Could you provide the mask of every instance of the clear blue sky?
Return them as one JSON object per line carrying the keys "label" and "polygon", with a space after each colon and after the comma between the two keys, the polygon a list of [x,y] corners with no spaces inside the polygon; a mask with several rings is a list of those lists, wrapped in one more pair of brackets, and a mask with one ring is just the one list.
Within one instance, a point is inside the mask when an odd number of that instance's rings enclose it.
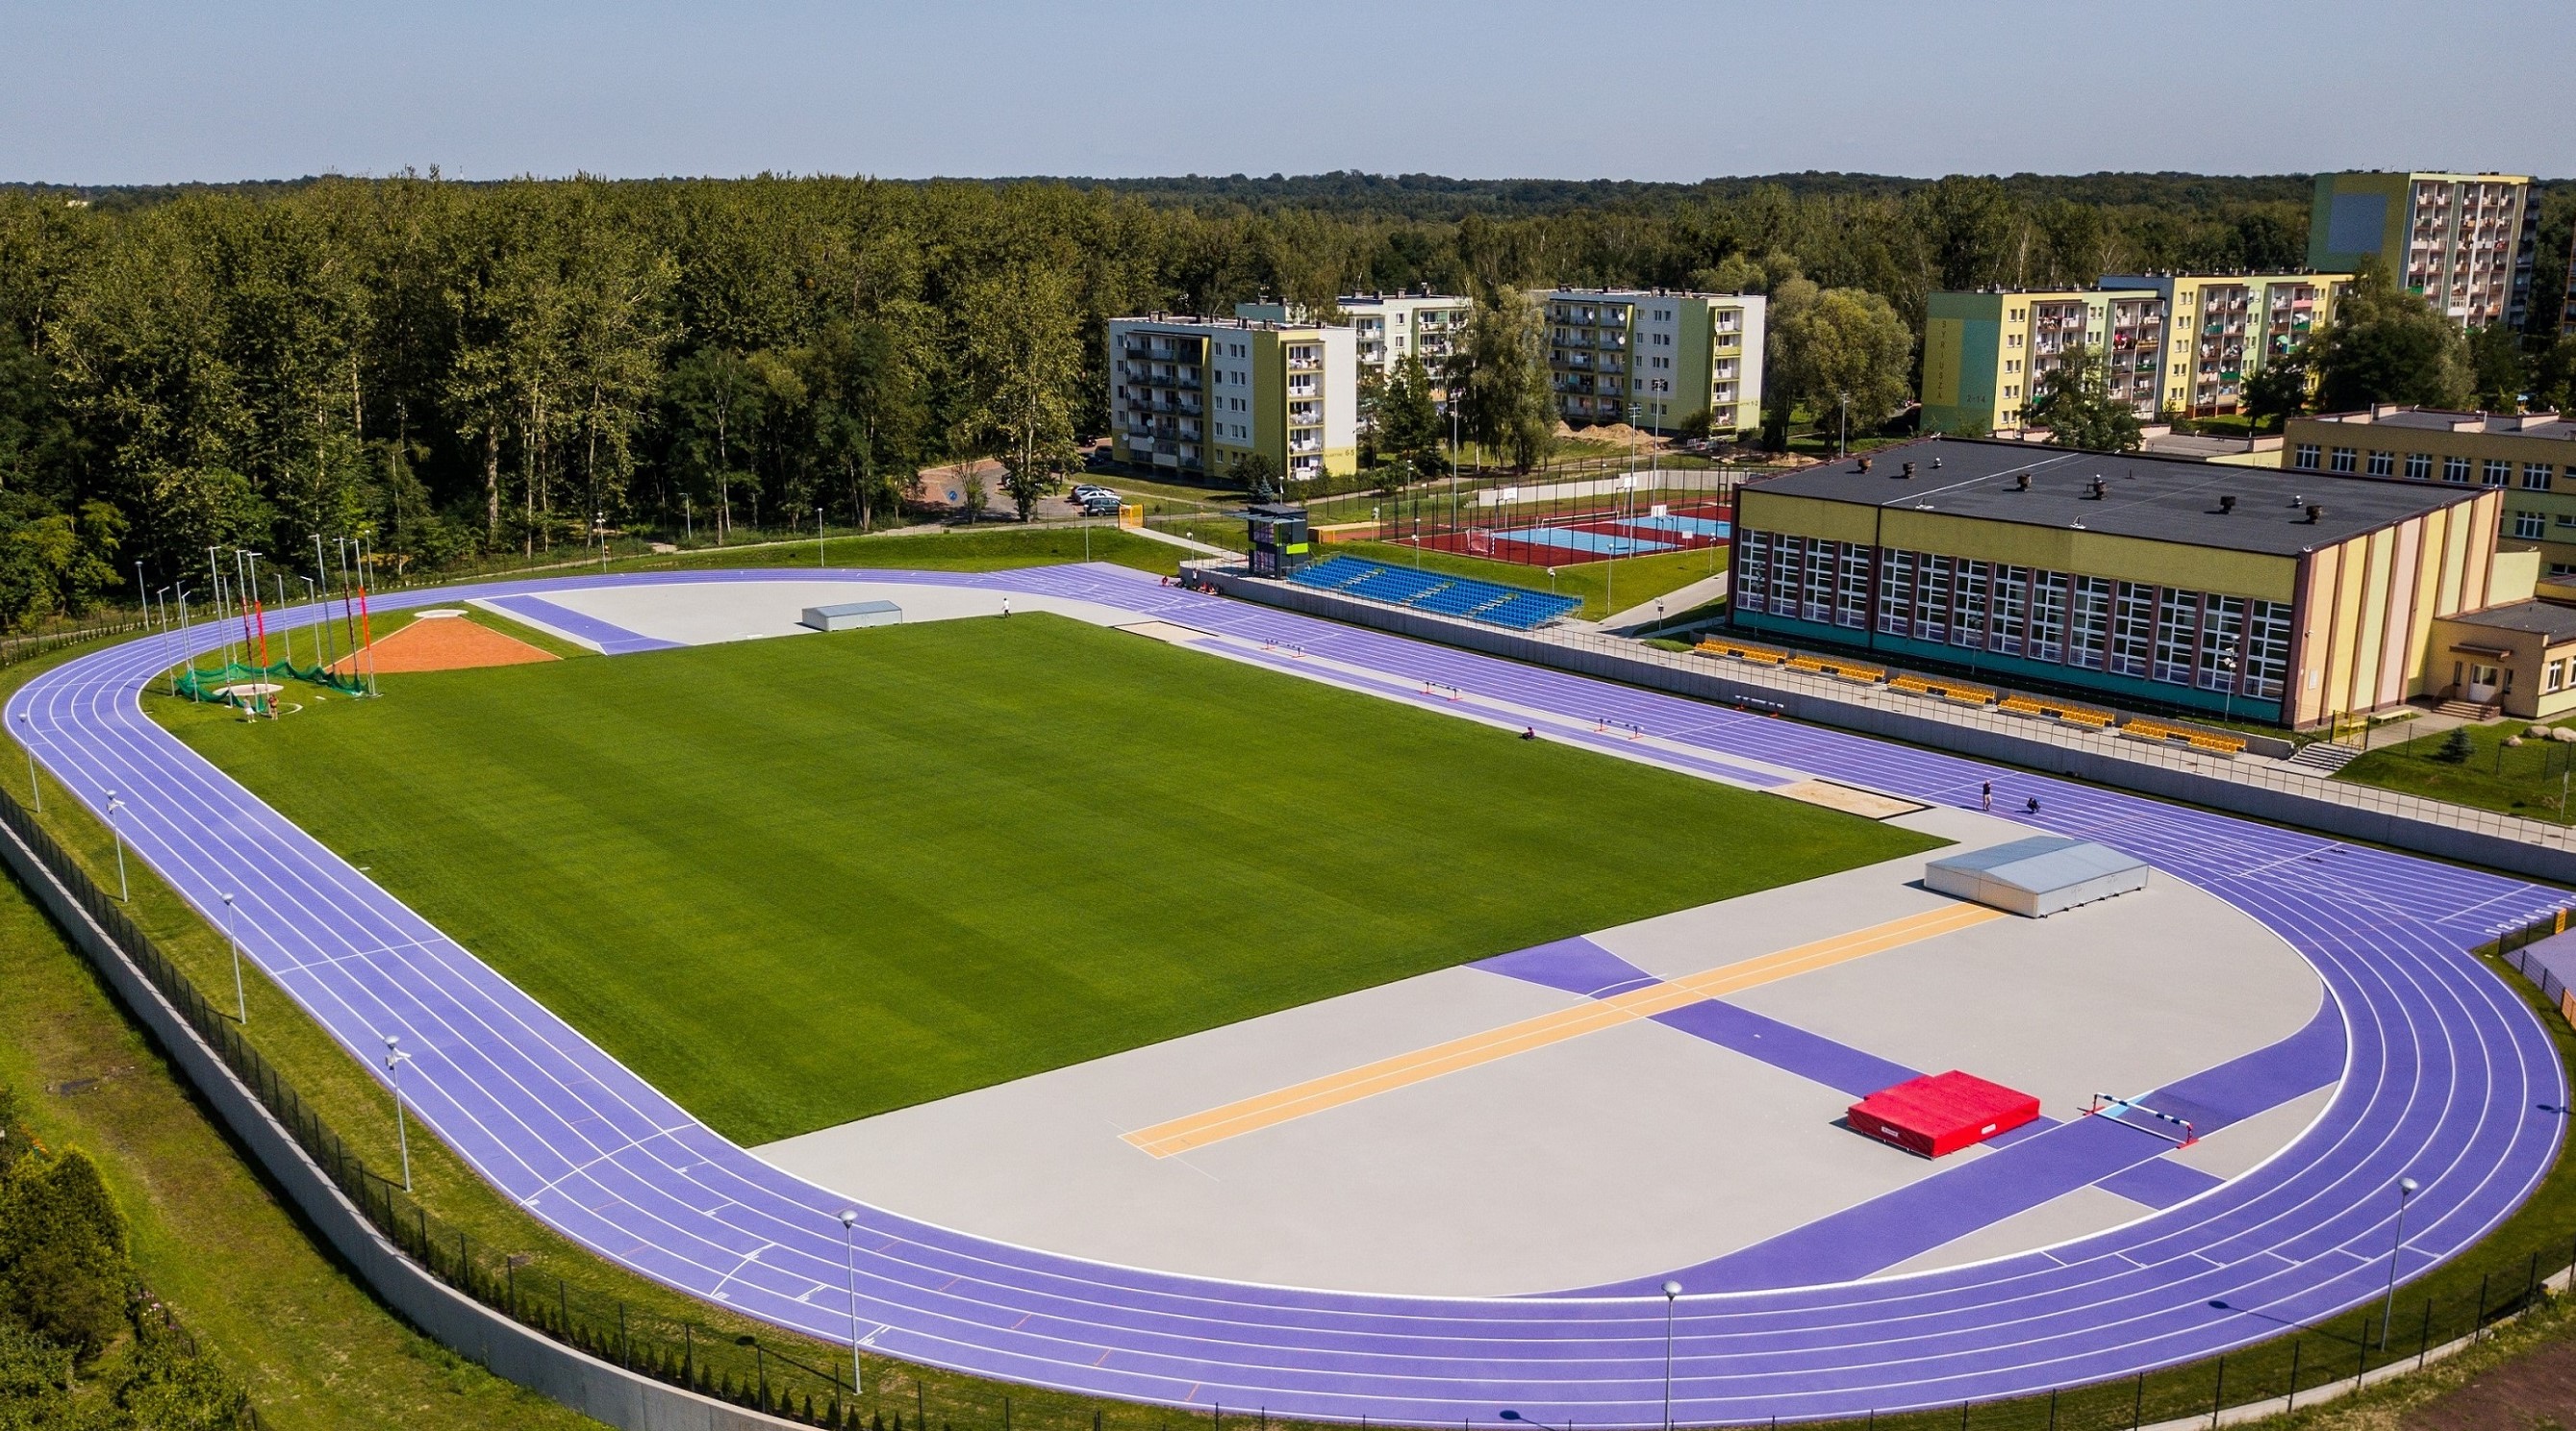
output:
{"label": "clear blue sky", "polygon": [[2344,167],[2484,169],[2576,176],[2576,4],[2568,0],[2231,0],[1978,0],[1526,3],[1522,0],[1062,0],[1058,3],[700,3],[197,0],[192,3],[0,0],[0,179],[100,183],[373,174],[438,165],[457,176],[810,172],[929,175],[1389,172],[1671,180],[1816,168],[1896,173],[2134,170],[2278,172]]}

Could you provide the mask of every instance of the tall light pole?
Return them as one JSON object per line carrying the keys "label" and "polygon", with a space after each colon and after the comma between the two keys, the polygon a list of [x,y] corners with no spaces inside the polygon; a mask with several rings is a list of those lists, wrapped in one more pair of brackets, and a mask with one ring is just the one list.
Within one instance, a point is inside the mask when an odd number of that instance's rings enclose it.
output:
{"label": "tall light pole", "polygon": [[1848,455],[1848,392],[1838,392],[1838,400],[1840,413],[1838,439],[1838,460]]}
{"label": "tall light pole", "polygon": [[818,505],[815,509],[817,520],[818,570],[826,566],[825,548],[825,509]]}
{"label": "tall light pole", "polygon": [[33,749],[34,737],[31,712],[21,711],[20,716],[23,730],[22,747],[25,751],[29,770],[32,803],[34,813],[41,815],[43,811],[42,796],[37,764]]}
{"label": "tall light pole", "polygon": [[115,841],[116,860],[119,877],[119,902],[130,903],[130,893],[121,827],[115,818],[123,806],[115,791],[109,791],[105,814]]}
{"label": "tall light pole", "polygon": [[225,910],[225,927],[237,997],[237,1023],[247,1025],[246,988],[241,968],[241,950],[235,930],[235,897],[230,891],[221,895]]}
{"label": "tall light pole", "polygon": [[854,1209],[844,1209],[838,1215],[845,1237],[845,1265],[848,1279],[849,1339],[852,1356],[852,1388],[854,1397],[863,1392],[860,1352],[859,1320],[855,1287],[854,1227],[858,1216]]}
{"label": "tall light pole", "polygon": [[608,565],[604,511],[594,511],[594,536],[598,544],[602,570],[606,572]]}
{"label": "tall light pole", "polygon": [[1661,1290],[1667,1299],[1667,1314],[1665,1332],[1663,1407],[1662,1425],[1665,1431],[1672,1431],[1674,1424],[1672,1404],[1674,1316],[1677,1299],[1683,1290],[1679,1282],[1668,1280],[1662,1284]]}
{"label": "tall light pole", "polygon": [[399,1066],[410,1058],[398,1049],[399,1035],[388,1034],[383,1037],[387,1052],[385,1061],[397,1110],[398,1143],[403,1179],[403,1189],[408,1195],[413,1189],[408,1152],[406,1111],[399,1076]]}
{"label": "tall light pole", "polygon": [[2397,1186],[2401,1198],[2395,1221],[2396,1225],[2392,1246],[2388,1282],[2380,1328],[2379,1346],[2383,1352],[2386,1348],[2389,1318],[2393,1315],[2394,1290],[2397,1281],[2399,1256],[2402,1250],[2404,1217],[2408,1202],[2420,1186],[2411,1177],[2401,1178]]}
{"label": "tall light pole", "polygon": [[[287,606],[287,591],[284,585],[284,573],[274,568],[272,573],[277,592],[277,611],[282,614]],[[294,665],[292,651],[292,626],[281,621],[281,636],[284,646],[286,663],[291,672]]]}

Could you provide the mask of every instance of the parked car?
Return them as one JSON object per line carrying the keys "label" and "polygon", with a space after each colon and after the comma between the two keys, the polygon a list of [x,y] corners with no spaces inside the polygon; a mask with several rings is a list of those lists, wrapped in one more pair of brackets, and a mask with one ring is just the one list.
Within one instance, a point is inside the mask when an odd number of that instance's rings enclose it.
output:
{"label": "parked car", "polygon": [[1080,506],[1084,515],[1092,517],[1117,517],[1122,505],[1116,493],[1104,493],[1099,495],[1081,499]]}
{"label": "parked car", "polygon": [[1091,470],[1108,470],[1116,466],[1113,450],[1106,445],[1089,449],[1085,455],[1085,466]]}
{"label": "parked car", "polygon": [[1116,501],[1120,495],[1113,490],[1093,484],[1076,484],[1071,491],[1072,500],[1079,504],[1101,499]]}

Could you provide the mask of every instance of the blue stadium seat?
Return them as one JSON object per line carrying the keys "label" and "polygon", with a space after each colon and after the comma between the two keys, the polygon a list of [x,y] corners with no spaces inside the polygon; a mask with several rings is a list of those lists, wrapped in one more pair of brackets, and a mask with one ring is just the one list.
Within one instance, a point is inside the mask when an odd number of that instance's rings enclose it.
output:
{"label": "blue stadium seat", "polygon": [[1531,630],[1579,610],[1580,600],[1492,582],[1456,577],[1337,555],[1297,570],[1289,580],[1298,584],[1518,630]]}

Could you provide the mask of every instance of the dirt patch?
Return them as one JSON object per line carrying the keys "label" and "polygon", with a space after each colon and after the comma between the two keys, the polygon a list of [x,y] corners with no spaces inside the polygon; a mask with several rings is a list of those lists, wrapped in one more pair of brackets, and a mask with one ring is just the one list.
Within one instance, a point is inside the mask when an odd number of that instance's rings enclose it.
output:
{"label": "dirt patch", "polygon": [[2536,1427],[2576,1426],[2576,1339],[2562,1338],[2545,1343],[2408,1412],[2401,1421],[2404,1431],[2530,1431]]}
{"label": "dirt patch", "polygon": [[334,673],[349,674],[353,669],[389,673],[445,671],[552,661],[560,658],[524,641],[466,619],[451,617],[419,619],[377,640],[364,661],[354,655],[333,665]]}

